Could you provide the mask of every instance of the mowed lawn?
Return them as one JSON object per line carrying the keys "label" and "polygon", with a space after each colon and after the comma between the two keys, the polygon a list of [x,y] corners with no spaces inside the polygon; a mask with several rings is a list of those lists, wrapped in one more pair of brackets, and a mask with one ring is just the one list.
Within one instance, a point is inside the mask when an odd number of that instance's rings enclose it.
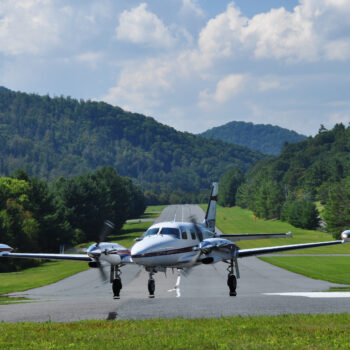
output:
{"label": "mowed lawn", "polygon": [[0,295],[16,291],[21,291],[42,286],[53,283],[77,273],[89,269],[87,262],[65,261],[50,261],[52,262],[47,262],[37,267],[29,268],[18,272],[4,273],[0,273]]}
{"label": "mowed lawn", "polygon": [[38,350],[75,349],[199,349],[322,349],[350,349],[350,315],[345,313],[336,315],[291,315],[244,317],[228,317],[216,319],[169,319],[110,321],[85,321],[70,323],[36,323],[0,324],[0,349],[34,349]]}

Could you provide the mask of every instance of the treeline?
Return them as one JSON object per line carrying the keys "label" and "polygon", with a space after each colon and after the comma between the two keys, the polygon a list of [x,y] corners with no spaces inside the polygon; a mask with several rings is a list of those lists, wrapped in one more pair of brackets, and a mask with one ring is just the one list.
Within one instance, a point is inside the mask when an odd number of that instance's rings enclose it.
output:
{"label": "treeline", "polygon": [[[0,177],[0,242],[5,243],[21,251],[29,252],[33,251],[52,252],[58,252],[61,245],[70,246],[83,242],[96,241],[106,219],[111,220],[115,225],[115,234],[120,230],[126,219],[140,216],[145,210],[145,200],[142,192],[130,179],[120,176],[110,167],[103,167],[92,173],[69,178],[61,177],[53,183],[48,183],[35,177],[30,177],[24,170],[19,170],[9,177]],[[19,259],[0,264],[0,271],[18,269],[34,262]]]}
{"label": "treeline", "polygon": [[152,118],[129,112],[102,102],[80,101],[71,98],[42,96],[11,91],[6,89],[0,89],[0,175],[7,176],[20,167],[24,169],[31,175],[51,181],[55,180],[60,176],[68,177],[91,172],[102,166],[112,166],[122,176],[128,176],[136,180],[143,190],[147,190],[147,196],[154,204],[166,201],[175,202],[185,197],[186,202],[199,200],[198,193],[208,190],[212,181],[216,181],[222,173],[230,169],[233,165],[245,171],[257,160],[262,159],[263,155],[246,148],[182,132],[157,122]]}
{"label": "treeline", "polygon": [[294,131],[276,126],[261,124],[256,124],[237,121],[233,121],[221,126],[210,129],[201,134],[203,136],[214,139],[222,140],[222,141],[247,147],[265,154],[279,155],[285,143],[295,143],[306,139],[306,136],[298,134]]}
{"label": "treeline", "polygon": [[314,203],[318,201],[325,206],[324,218],[327,224],[327,230],[337,237],[342,230],[350,228],[350,215],[348,198],[350,198],[350,127],[346,127],[342,124],[336,124],[332,130],[326,130],[322,125],[317,135],[299,143],[285,145],[279,157],[265,159],[259,162],[247,172],[244,181],[237,189],[235,197],[236,204],[242,207],[251,209],[257,216],[268,219],[277,218],[287,221],[297,227],[310,228],[316,228],[319,224],[319,214]]}

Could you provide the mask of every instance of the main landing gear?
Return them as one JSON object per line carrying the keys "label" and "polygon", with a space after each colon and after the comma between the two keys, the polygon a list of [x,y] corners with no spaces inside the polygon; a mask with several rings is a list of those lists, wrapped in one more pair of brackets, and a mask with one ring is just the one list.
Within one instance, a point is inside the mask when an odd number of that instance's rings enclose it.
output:
{"label": "main landing gear", "polygon": [[150,271],[149,274],[148,284],[149,298],[154,298],[155,286],[155,281],[153,277],[154,273],[154,271]]}
{"label": "main landing gear", "polygon": [[120,291],[122,288],[121,276],[121,272],[118,265],[111,265],[110,276],[110,282],[112,283],[113,297],[115,299],[120,299]]}
{"label": "main landing gear", "polygon": [[236,277],[234,273],[234,260],[232,259],[231,258],[229,267],[227,268],[228,272],[228,276],[227,283],[228,286],[230,291],[229,294],[231,296],[236,296],[237,294],[236,290],[237,286],[237,281]]}

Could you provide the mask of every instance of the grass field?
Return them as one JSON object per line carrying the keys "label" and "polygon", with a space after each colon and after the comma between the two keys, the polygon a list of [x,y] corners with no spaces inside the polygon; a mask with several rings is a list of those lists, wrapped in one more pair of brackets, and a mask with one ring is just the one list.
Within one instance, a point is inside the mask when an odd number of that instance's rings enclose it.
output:
{"label": "grass field", "polygon": [[55,282],[79,272],[89,269],[86,262],[65,261],[51,261],[43,264],[39,266],[23,270],[18,272],[4,273],[0,273],[0,295],[16,291],[21,291],[46,285]]}
{"label": "grass field", "polygon": [[345,284],[350,284],[350,257],[324,256],[320,257],[306,256],[300,257],[274,257],[260,258],[263,260],[288,270],[313,278],[323,280],[327,280],[331,282]]}
{"label": "grass field", "polygon": [[40,350],[55,349],[138,349],[350,349],[350,314],[325,315],[292,315],[249,317],[230,317],[218,319],[160,319],[141,321],[86,321],[71,323],[38,323],[0,324],[0,349],[36,349]]}

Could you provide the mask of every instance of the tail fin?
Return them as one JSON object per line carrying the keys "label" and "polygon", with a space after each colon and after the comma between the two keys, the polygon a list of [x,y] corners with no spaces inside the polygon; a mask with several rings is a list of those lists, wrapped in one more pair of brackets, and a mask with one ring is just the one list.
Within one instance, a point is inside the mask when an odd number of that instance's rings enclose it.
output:
{"label": "tail fin", "polygon": [[215,182],[212,184],[212,188],[210,197],[205,217],[205,222],[209,230],[215,232],[216,216],[216,208],[218,192],[218,184],[219,183]]}

